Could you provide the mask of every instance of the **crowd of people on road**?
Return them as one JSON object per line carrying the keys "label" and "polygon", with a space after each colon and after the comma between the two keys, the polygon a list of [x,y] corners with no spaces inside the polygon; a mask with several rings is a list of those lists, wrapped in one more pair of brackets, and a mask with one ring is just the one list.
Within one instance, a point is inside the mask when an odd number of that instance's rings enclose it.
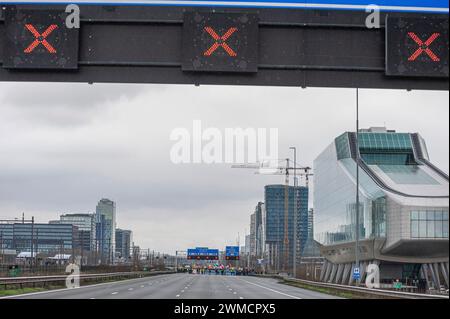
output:
{"label": "crowd of people on road", "polygon": [[241,267],[236,267],[220,265],[206,265],[198,266],[194,265],[189,267],[179,268],[177,271],[191,274],[208,275],[236,276],[246,276],[255,274],[255,270],[253,269]]}

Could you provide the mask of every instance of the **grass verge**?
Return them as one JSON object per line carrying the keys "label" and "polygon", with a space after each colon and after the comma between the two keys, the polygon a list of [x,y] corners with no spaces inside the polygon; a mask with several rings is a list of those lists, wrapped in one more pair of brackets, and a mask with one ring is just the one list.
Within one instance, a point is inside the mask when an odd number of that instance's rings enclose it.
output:
{"label": "grass verge", "polygon": [[336,289],[311,285],[308,284],[295,282],[287,280],[282,280],[280,283],[296,287],[313,291],[330,295],[336,296],[341,298],[350,299],[360,299],[367,298],[367,296],[362,296],[362,295]]}

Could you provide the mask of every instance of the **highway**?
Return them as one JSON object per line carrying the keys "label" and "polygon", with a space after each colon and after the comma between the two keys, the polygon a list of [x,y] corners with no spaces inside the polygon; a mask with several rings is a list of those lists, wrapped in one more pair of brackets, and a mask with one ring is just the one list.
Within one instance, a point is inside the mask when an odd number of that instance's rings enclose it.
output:
{"label": "highway", "polygon": [[281,284],[275,279],[244,276],[226,276],[183,274],[169,274],[100,284],[72,289],[64,289],[7,297],[15,299],[239,299],[332,299],[338,297]]}

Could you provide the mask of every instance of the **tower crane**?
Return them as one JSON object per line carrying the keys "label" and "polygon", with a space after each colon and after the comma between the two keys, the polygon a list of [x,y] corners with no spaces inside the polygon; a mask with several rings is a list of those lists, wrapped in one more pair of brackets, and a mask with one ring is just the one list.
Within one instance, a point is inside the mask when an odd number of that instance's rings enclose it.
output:
{"label": "tower crane", "polygon": [[[289,191],[290,177],[291,171],[300,171],[300,173],[296,173],[296,175],[301,176],[305,176],[306,183],[306,187],[309,187],[309,177],[314,175],[309,172],[313,169],[307,166],[305,167],[290,167],[290,159],[285,159],[286,163],[286,167],[280,166],[274,167],[268,166],[264,163],[246,164],[241,164],[233,165],[232,168],[259,169],[255,174],[273,175],[285,175],[285,184],[284,207],[284,228],[283,251],[283,271],[287,273],[289,266]],[[284,160],[278,160],[280,162]],[[294,226],[294,232],[295,230],[295,224]]]}

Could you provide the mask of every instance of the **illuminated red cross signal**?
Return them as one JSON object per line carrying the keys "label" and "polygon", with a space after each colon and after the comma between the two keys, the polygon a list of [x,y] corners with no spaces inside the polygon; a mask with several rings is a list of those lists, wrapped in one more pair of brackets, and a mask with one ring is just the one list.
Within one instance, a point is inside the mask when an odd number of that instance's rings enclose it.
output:
{"label": "illuminated red cross signal", "polygon": [[204,52],[204,56],[210,56],[220,47],[221,47],[226,51],[228,55],[232,57],[236,57],[237,56],[236,52],[225,42],[237,31],[237,28],[233,27],[229,28],[226,32],[226,33],[221,36],[218,35],[213,28],[209,27],[205,27],[205,31],[215,40],[215,42],[209,49]]}
{"label": "illuminated red cross signal", "polygon": [[440,33],[434,33],[424,42],[413,32],[409,32],[408,34],[410,38],[411,38],[416,42],[419,47],[408,59],[408,61],[414,61],[424,52],[435,62],[440,62],[440,58],[428,47],[440,36]]}
{"label": "illuminated red cross signal", "polygon": [[50,25],[41,35],[32,24],[27,24],[26,23],[25,28],[32,33],[35,38],[35,39],[24,51],[24,53],[29,53],[33,52],[36,47],[40,44],[41,44],[46,48],[49,53],[55,54],[56,52],[55,48],[49,43],[46,39],[58,26],[54,24]]}

